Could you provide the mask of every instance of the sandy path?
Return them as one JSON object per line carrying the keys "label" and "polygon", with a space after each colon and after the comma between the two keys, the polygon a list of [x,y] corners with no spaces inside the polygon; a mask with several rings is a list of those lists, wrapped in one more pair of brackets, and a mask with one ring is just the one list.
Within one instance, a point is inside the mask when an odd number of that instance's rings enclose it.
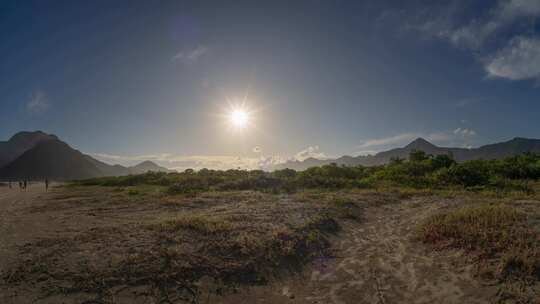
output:
{"label": "sandy path", "polygon": [[312,265],[302,276],[268,286],[251,288],[248,292],[230,296],[220,300],[217,296],[202,303],[240,303],[241,299],[247,303],[316,303],[323,304],[381,303],[494,303],[498,287],[484,285],[474,278],[472,269],[459,262],[460,255],[456,253],[440,253],[429,251],[422,245],[414,241],[414,230],[418,222],[436,209],[444,207],[445,202],[434,202],[413,200],[401,203],[367,207],[364,211],[364,217],[361,223],[351,223],[346,224],[338,239],[335,240],[336,258]]}
{"label": "sandy path", "polygon": [[[39,213],[29,213],[28,209],[59,190],[49,188],[49,192],[45,192],[45,185],[42,183],[31,183],[25,191],[20,191],[18,185],[13,184],[13,188],[4,187],[0,187],[0,273],[4,270],[10,268],[17,259],[18,247],[23,245],[28,242],[36,240],[41,237],[49,235],[59,227],[54,224],[54,220],[50,215]],[[19,292],[0,287],[0,303],[12,304],[19,303],[11,298]]]}
{"label": "sandy path", "polygon": [[12,261],[13,256],[16,252],[15,248],[37,238],[38,236],[43,235],[55,228],[50,223],[49,216],[36,213],[29,214],[24,210],[34,205],[45,197],[51,194],[54,190],[50,189],[50,192],[45,192],[45,187],[43,183],[33,183],[24,191],[20,191],[18,185],[13,184],[13,188],[4,187],[0,187],[0,257],[0,270],[7,266]]}

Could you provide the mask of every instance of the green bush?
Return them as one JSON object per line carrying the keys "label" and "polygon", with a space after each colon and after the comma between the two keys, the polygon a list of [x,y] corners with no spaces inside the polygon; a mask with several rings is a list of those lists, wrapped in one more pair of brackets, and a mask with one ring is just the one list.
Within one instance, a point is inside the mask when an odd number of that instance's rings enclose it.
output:
{"label": "green bush", "polygon": [[470,161],[467,161],[463,163],[451,166],[448,170],[448,174],[449,182],[453,184],[461,185],[465,187],[470,187],[474,186],[487,185],[489,181],[490,175],[490,169],[487,161],[480,160],[474,160]]}
{"label": "green bush", "polygon": [[526,154],[518,156],[511,157],[501,160],[495,161],[493,167],[497,174],[509,179],[536,179],[540,178],[540,161],[539,156],[532,154]]}

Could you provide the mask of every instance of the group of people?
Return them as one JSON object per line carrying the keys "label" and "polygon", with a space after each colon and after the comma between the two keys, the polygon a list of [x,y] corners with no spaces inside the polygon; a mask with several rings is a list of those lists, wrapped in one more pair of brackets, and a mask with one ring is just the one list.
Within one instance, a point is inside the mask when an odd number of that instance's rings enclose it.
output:
{"label": "group of people", "polygon": [[[26,190],[27,187],[29,183],[27,180],[20,180],[18,183],[20,191]],[[48,191],[49,185],[49,180],[46,178],[44,182],[45,182],[45,190]],[[10,189],[12,188],[12,184],[10,180],[8,183]]]}
{"label": "group of people", "polygon": [[19,181],[18,184],[19,182],[19,187],[21,191],[24,190],[26,190],[28,182],[26,181],[28,180],[23,180],[25,181]]}

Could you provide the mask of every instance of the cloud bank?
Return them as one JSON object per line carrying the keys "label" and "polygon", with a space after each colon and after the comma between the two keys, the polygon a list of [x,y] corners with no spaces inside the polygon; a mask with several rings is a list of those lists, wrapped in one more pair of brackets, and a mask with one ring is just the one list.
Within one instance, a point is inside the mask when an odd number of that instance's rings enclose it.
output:
{"label": "cloud bank", "polygon": [[322,152],[319,150],[319,146],[309,146],[309,147],[295,154],[294,158],[293,159],[295,160],[302,161],[308,158],[315,158],[322,159],[327,158],[326,154]]}
{"label": "cloud bank", "polygon": [[[311,146],[298,152],[292,157],[283,157],[278,155],[251,157],[243,157],[219,155],[176,155],[168,153],[151,154],[131,156],[118,155],[103,153],[88,153],[97,159],[108,163],[129,166],[148,160],[155,162],[160,165],[174,170],[181,171],[188,169],[200,170],[204,168],[220,170],[237,169],[261,169],[265,170],[270,169],[275,165],[291,161],[302,161],[310,157],[319,158],[326,158],[326,154],[320,151],[318,146]],[[254,153],[261,154],[263,150],[259,147],[253,149]]]}

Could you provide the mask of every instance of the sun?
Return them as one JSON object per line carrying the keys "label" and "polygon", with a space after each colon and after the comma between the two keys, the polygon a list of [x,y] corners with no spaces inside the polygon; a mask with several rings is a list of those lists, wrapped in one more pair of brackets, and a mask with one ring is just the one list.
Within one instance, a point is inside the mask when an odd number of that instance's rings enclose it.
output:
{"label": "sun", "polygon": [[253,107],[254,103],[248,101],[247,92],[243,99],[237,98],[226,98],[226,104],[223,104],[220,112],[214,115],[219,117],[220,122],[226,131],[230,132],[237,135],[251,133],[257,130],[257,122],[260,118],[259,114],[260,110]]}
{"label": "sun", "polygon": [[249,122],[250,118],[249,112],[245,109],[241,108],[236,108],[238,109],[232,109],[229,114],[229,120],[230,122],[235,128],[242,129],[246,128]]}

